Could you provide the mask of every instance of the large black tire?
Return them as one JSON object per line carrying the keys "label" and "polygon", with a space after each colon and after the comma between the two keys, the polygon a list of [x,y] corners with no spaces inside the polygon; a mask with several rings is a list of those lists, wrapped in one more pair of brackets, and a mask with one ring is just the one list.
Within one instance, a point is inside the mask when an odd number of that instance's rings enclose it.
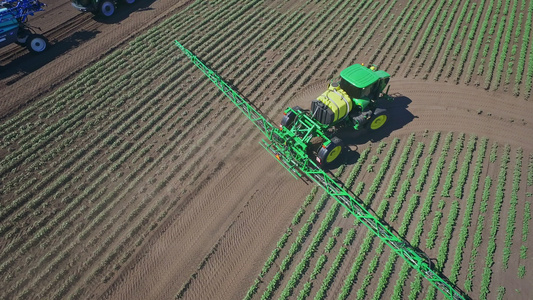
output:
{"label": "large black tire", "polygon": [[37,34],[32,34],[27,38],[26,45],[29,50],[33,53],[40,53],[46,50],[48,46],[48,42],[46,38],[44,36]]}
{"label": "large black tire", "polygon": [[387,122],[389,118],[387,110],[383,108],[376,108],[372,116],[368,123],[367,128],[371,131],[375,131],[382,128]]}
{"label": "large black tire", "polygon": [[115,12],[116,7],[113,1],[105,0],[106,1],[102,1],[99,6],[99,12],[102,16],[107,17],[111,17]]}
{"label": "large black tire", "polygon": [[[297,115],[294,112],[290,111],[288,113],[284,115],[280,123],[280,129],[283,127],[285,127],[290,130],[291,129]],[[292,108],[294,111],[299,111],[303,110],[298,106],[296,106]]]}
{"label": "large black tire", "polygon": [[320,167],[326,167],[332,164],[338,160],[342,151],[344,143],[341,139],[337,137],[333,137],[330,144],[327,146],[322,146],[319,150],[317,156],[317,161]]}

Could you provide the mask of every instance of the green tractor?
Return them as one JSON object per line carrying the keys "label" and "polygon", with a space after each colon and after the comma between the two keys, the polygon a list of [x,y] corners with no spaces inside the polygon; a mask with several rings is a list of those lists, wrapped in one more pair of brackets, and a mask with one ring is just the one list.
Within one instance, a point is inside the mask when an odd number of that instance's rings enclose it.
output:
{"label": "green tractor", "polygon": [[323,168],[334,163],[340,155],[344,146],[342,141],[339,137],[335,136],[341,128],[351,127],[356,130],[366,130],[372,132],[382,128],[388,120],[387,110],[379,106],[377,99],[392,99],[385,90],[391,77],[387,72],[378,69],[373,64],[369,67],[359,64],[355,64],[341,71],[339,78],[332,80],[327,89],[316,99],[312,101],[310,110],[305,110],[298,106],[286,109],[280,125],[281,132],[291,137],[294,142],[293,149],[311,158],[315,158],[317,164]]}

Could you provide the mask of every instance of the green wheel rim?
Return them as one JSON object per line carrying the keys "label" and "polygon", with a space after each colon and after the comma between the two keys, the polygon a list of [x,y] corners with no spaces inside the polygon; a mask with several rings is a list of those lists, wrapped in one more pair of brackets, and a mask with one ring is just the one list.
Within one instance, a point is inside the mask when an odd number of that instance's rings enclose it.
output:
{"label": "green wheel rim", "polygon": [[385,123],[387,119],[387,116],[385,115],[381,115],[377,117],[372,121],[372,122],[370,126],[372,130],[375,130],[383,126]]}

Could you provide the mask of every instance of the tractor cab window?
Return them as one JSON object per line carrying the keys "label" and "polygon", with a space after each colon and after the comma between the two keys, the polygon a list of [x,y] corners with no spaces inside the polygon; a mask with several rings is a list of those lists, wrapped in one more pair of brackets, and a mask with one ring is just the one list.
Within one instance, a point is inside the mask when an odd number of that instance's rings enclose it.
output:
{"label": "tractor cab window", "polygon": [[340,85],[340,86],[343,90],[347,92],[350,97],[356,99],[368,99],[373,98],[373,93],[375,89],[375,85],[371,85],[364,88],[359,88],[351,84],[345,80],[341,78]]}
{"label": "tractor cab window", "polygon": [[341,78],[340,83],[340,88],[347,92],[347,93],[351,98],[360,99],[362,95],[362,89],[356,87],[351,84],[345,80],[346,79]]}
{"label": "tractor cab window", "polygon": [[366,98],[370,97],[371,92],[372,88],[372,86],[371,86],[369,87],[368,87],[361,89],[361,98]]}

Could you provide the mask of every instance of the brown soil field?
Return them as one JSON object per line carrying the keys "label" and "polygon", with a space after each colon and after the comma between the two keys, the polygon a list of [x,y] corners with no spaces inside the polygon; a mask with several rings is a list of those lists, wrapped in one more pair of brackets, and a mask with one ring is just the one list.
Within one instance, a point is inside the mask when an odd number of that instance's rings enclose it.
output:
{"label": "brown soil field", "polygon": [[[77,12],[68,1],[48,0],[46,10],[29,19],[50,41],[50,49],[37,56],[14,44],[0,49],[0,166],[0,299],[224,299],[297,297],[309,282],[308,297],[318,297],[322,283],[333,269],[337,253],[345,253],[322,299],[340,298],[348,284],[351,298],[392,299],[405,261],[392,261],[392,251],[374,238],[369,252],[359,253],[371,232],[352,216],[341,216],[333,199],[320,200],[321,193],[308,197],[315,185],[311,180],[295,179],[260,146],[261,133],[188,59],[172,42],[178,40],[234,87],[275,124],[287,106],[307,106],[342,69],[354,63],[374,63],[392,75],[389,91],[394,100],[384,104],[391,116],[388,124],[373,135],[348,131],[341,135],[346,144],[342,167],[327,171],[345,182],[351,170],[359,167],[351,193],[359,186],[366,206],[396,230],[408,224],[402,238],[418,245],[467,298],[530,299],[533,263],[531,259],[532,239],[529,235],[533,186],[533,104],[530,94],[533,63],[529,28],[533,4],[522,1],[383,1],[138,1],[130,6],[121,6],[114,17],[107,19]],[[303,275],[288,293],[294,272],[328,211],[336,213]],[[404,148],[408,159],[392,197],[385,196]],[[281,266],[306,224],[312,227],[285,271]],[[425,278],[415,299],[445,299]],[[420,279],[410,268],[399,297],[408,299]],[[401,184],[406,184],[406,199],[421,197],[411,218],[407,221],[408,202],[397,202]],[[462,197],[454,196],[463,165],[469,166]],[[428,156],[431,161],[424,186],[415,190],[416,180],[424,176],[422,164]],[[316,278],[309,276],[322,254],[327,260]],[[268,258],[278,247],[280,252],[272,267],[261,273]],[[381,179],[377,177],[389,150],[393,156]],[[351,243],[343,246],[342,237],[353,228],[357,234]],[[447,173],[452,181],[451,196],[443,196]],[[362,268],[351,280],[352,263],[361,260]],[[281,276],[269,297],[266,290],[279,271]],[[436,246],[427,246],[433,228],[437,229]],[[440,136],[432,154],[428,150],[434,136]],[[422,143],[424,148],[418,162],[414,149]],[[279,247],[279,239],[288,232],[287,244]],[[467,231],[465,241],[459,238],[462,224]],[[453,227],[450,238],[444,233],[446,225]],[[430,206],[429,214],[422,213],[425,200]],[[393,275],[384,275],[390,260]],[[373,182],[379,182],[377,192],[371,193]],[[326,252],[328,238],[336,243]],[[303,212],[300,221],[293,221],[299,210]],[[396,206],[398,219],[389,219]],[[479,155],[479,177],[474,176]],[[439,183],[432,193],[431,180]],[[465,146],[455,151],[462,138]],[[523,58],[524,69],[516,69]],[[476,146],[467,149],[471,138]],[[487,179],[493,183],[484,190]],[[417,223],[423,232],[417,236]],[[456,267],[457,278],[450,278]],[[437,167],[442,156],[442,171]]]}

